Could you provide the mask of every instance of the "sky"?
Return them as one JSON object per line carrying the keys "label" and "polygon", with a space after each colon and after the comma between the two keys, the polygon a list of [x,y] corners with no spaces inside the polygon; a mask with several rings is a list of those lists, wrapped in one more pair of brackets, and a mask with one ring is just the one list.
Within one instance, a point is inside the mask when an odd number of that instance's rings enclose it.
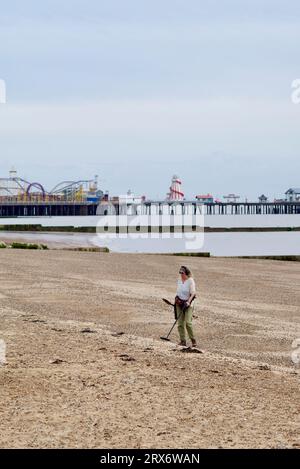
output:
{"label": "sky", "polygon": [[255,200],[262,192],[271,198],[281,197],[289,187],[300,187],[300,106],[292,103],[292,81],[300,77],[299,45],[300,41],[300,2],[296,0],[142,0],[11,0],[0,4],[0,79],[6,80],[7,102],[0,105],[0,177],[6,177],[12,165],[28,180],[42,183],[48,191],[61,180],[89,179],[98,173],[101,188],[120,195],[130,189],[137,194],[155,198],[165,198],[173,174],[180,176],[187,199],[208,192],[217,197],[232,193]]}

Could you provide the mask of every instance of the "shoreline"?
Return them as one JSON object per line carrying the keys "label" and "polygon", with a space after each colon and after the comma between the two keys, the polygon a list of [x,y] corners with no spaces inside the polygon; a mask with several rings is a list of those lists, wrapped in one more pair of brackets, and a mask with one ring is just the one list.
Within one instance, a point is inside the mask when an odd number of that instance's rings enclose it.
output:
{"label": "shoreline", "polygon": [[155,235],[145,238],[143,234],[114,235],[110,234],[104,235],[96,235],[91,233],[53,232],[10,232],[0,231],[0,240],[9,243],[13,241],[45,244],[52,248],[107,248],[112,252],[156,254],[180,254],[195,255],[208,253],[215,257],[281,257],[296,257],[300,255],[300,240],[298,231],[256,232],[237,232],[199,233],[194,235],[187,233],[182,235],[175,233],[169,236],[165,233]]}

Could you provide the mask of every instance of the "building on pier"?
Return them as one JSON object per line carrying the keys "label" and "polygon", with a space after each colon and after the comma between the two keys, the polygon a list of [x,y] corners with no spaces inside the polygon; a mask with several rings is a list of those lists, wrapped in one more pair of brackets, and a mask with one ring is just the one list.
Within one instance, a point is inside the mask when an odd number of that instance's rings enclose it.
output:
{"label": "building on pier", "polygon": [[290,188],[285,193],[287,202],[293,202],[300,201],[300,188]]}
{"label": "building on pier", "polygon": [[224,200],[228,203],[237,203],[240,198],[240,196],[233,193],[229,193],[231,194],[225,195],[223,196]]}
{"label": "building on pier", "polygon": [[203,203],[213,203],[214,201],[214,199],[212,195],[211,194],[207,194],[205,195],[196,195],[196,197],[195,197],[198,202]]}
{"label": "building on pier", "polygon": [[267,203],[268,201],[268,197],[263,194],[258,198],[258,199],[260,203]]}

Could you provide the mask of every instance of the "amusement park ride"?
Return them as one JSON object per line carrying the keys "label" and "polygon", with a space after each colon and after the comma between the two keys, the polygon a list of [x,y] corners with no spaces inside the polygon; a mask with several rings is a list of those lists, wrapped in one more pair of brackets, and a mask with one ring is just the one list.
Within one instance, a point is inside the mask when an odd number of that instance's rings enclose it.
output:
{"label": "amusement park ride", "polygon": [[172,181],[171,185],[169,189],[170,191],[167,195],[167,200],[172,201],[180,200],[184,200],[184,194],[181,187],[182,183],[178,176],[174,175],[172,179]]}
{"label": "amusement park ride", "polygon": [[[94,225],[100,220],[102,216],[117,215],[117,219],[113,218],[112,223],[123,223],[123,217],[119,220],[118,215],[173,215],[206,215],[210,227],[223,227],[222,222],[218,222],[212,218],[216,215],[226,216],[247,215],[296,215],[300,216],[300,201],[262,202],[239,202],[239,197],[234,194],[229,194],[224,201],[215,200],[211,194],[198,196],[191,200],[186,200],[182,187],[182,183],[178,176],[173,176],[167,197],[163,200],[152,200],[145,197],[136,197],[129,191],[125,196],[109,197],[108,193],[104,194],[98,187],[98,175],[92,180],[66,181],[61,182],[48,192],[40,182],[30,182],[18,176],[16,171],[12,169],[7,178],[0,178],[0,213],[1,225],[25,224],[34,217],[35,223],[40,224],[46,223],[51,226],[63,217],[87,217],[95,217],[86,222]],[[242,217],[241,227],[251,227],[247,218]],[[264,219],[260,218],[260,222],[253,221],[263,228]],[[296,226],[287,219],[287,227]],[[82,219],[80,226],[88,226]],[[184,227],[181,219],[180,228]],[[236,220],[232,226],[237,227]],[[72,223],[70,219],[64,223]]]}
{"label": "amusement park ride", "polygon": [[98,189],[98,175],[92,180],[66,181],[61,182],[48,192],[40,182],[30,182],[18,176],[16,170],[12,169],[9,174],[9,178],[0,178],[0,202],[35,203],[45,203],[49,202],[58,203],[56,202],[73,203],[79,202],[86,203],[98,203],[104,193]]}

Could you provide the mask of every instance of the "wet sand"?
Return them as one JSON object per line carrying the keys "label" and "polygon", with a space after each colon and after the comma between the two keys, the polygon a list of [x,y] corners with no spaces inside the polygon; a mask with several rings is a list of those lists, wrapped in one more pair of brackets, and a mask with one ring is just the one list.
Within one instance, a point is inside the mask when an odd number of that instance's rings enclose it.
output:
{"label": "wet sand", "polygon": [[[59,251],[26,251],[0,250],[0,337],[7,343],[7,365],[0,367],[0,447],[154,448],[255,447],[300,447],[300,368],[291,361],[292,341],[300,337],[300,263],[274,261],[215,258],[185,258],[157,255],[86,253]],[[162,297],[173,299],[178,269],[181,263],[187,264],[193,271],[198,289],[194,323],[197,338],[204,354],[184,353],[177,345],[177,332],[172,333],[172,342],[163,342],[158,338],[167,332],[173,321],[172,310],[160,301]]]}

